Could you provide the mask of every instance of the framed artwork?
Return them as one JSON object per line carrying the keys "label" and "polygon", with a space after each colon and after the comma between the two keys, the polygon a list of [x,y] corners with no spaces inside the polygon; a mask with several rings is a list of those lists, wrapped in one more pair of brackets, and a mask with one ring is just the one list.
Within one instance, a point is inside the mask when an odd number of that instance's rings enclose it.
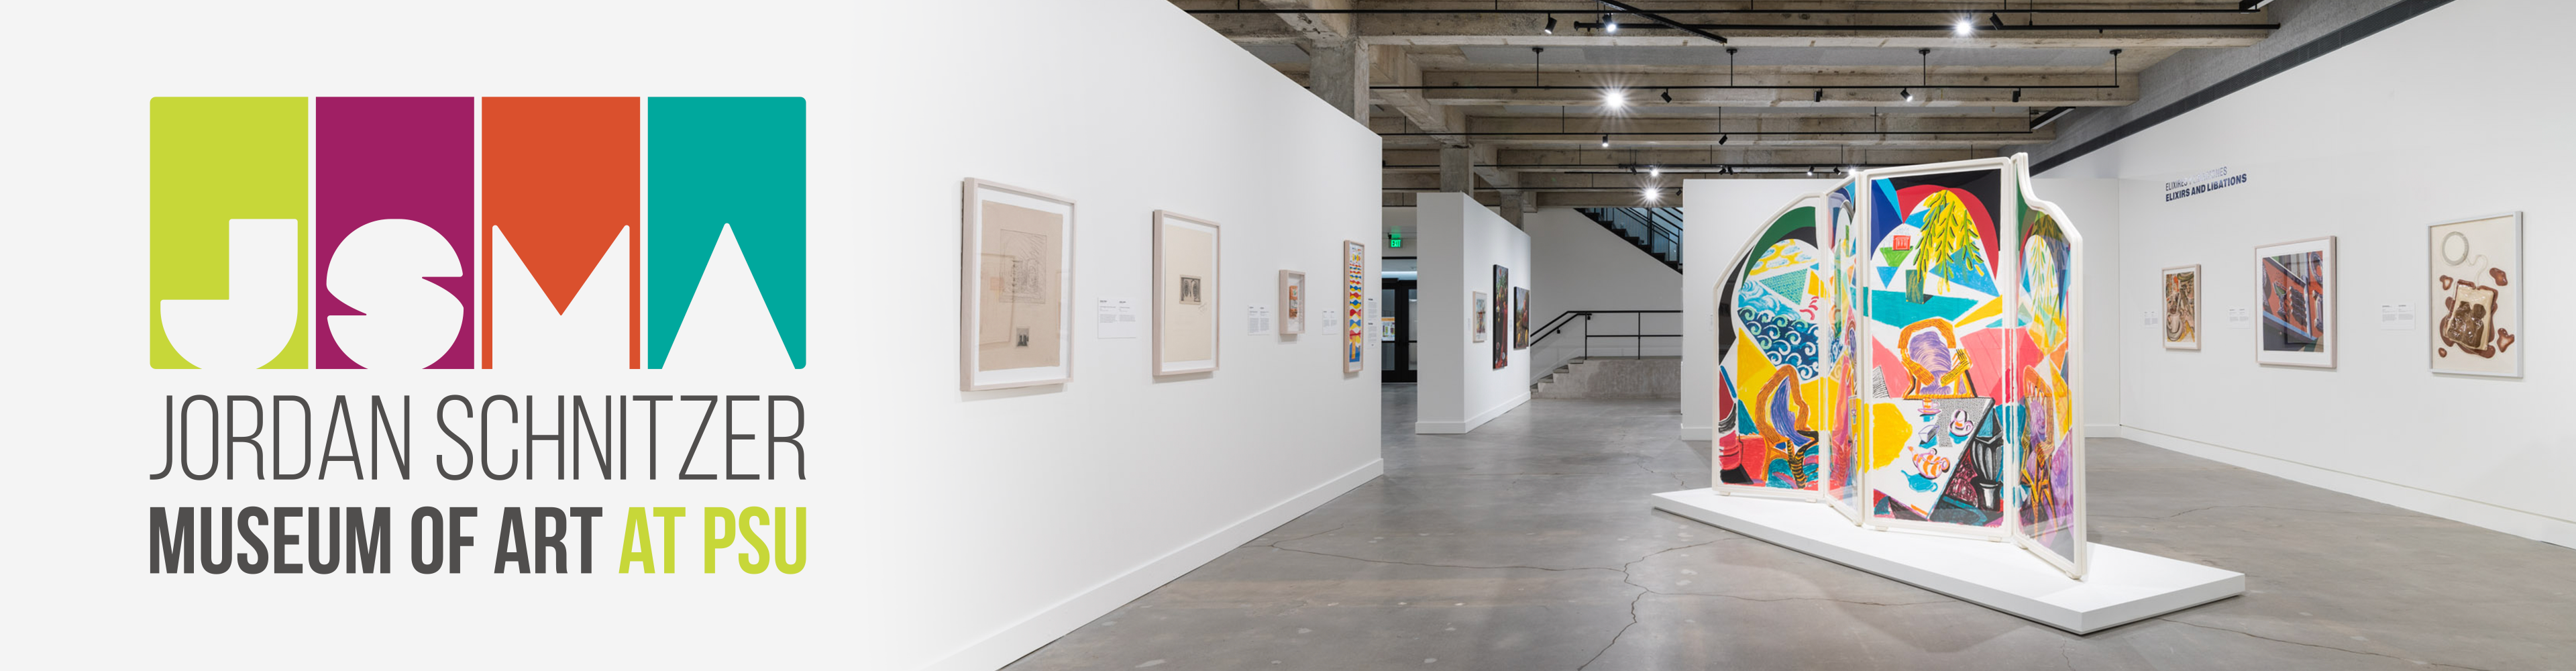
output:
{"label": "framed artwork", "polygon": [[2428,358],[2431,370],[2436,373],[2506,377],[2522,377],[2522,351],[2516,347],[2521,334],[2523,268],[2520,211],[2431,224],[2428,228],[2428,305],[2438,316],[2431,330]]}
{"label": "framed artwork", "polygon": [[1488,310],[1488,294],[1479,291],[1472,292],[1471,313],[1471,330],[1473,342],[1485,342],[1488,338],[1486,322]]}
{"label": "framed artwork", "polygon": [[1279,273],[1279,334],[1284,335],[1304,334],[1306,325],[1306,273],[1282,269]]}
{"label": "framed artwork", "polygon": [[1527,349],[1530,344],[1530,334],[1528,296],[1528,288],[1516,287],[1512,289],[1511,308],[1511,317],[1514,349]]}
{"label": "framed artwork", "polygon": [[1493,266],[1494,294],[1495,303],[1491,319],[1495,336],[1492,341],[1493,369],[1502,369],[1508,367],[1511,348],[1509,338],[1504,335],[1510,331],[1508,298],[1509,290],[1509,270],[1497,264]]}
{"label": "framed artwork", "polygon": [[1218,367],[1218,342],[1220,229],[1217,223],[1159,210],[1154,213],[1153,253],[1155,304],[1153,339],[1153,375],[1160,376],[1212,372]]}
{"label": "framed artwork", "polygon": [[2201,269],[2197,264],[2164,268],[2162,278],[2163,329],[2162,346],[2167,349],[2200,350],[2201,315],[2199,302]]}
{"label": "framed artwork", "polygon": [[1366,279],[1367,247],[1358,242],[1345,240],[1342,251],[1344,294],[1341,299],[1344,373],[1358,373],[1364,371],[1365,339],[1364,313],[1367,285]]}
{"label": "framed artwork", "polygon": [[1071,294],[1073,250],[1074,203],[1069,199],[976,179],[963,182],[961,305],[961,387],[965,392],[1066,383],[1070,378],[1073,339]]}
{"label": "framed artwork", "polygon": [[2327,236],[2258,247],[2255,251],[2258,296],[2256,300],[2261,319],[2261,340],[2257,359],[2261,364],[2326,368],[2334,368],[2338,351],[2335,307],[2337,303],[2335,236]]}

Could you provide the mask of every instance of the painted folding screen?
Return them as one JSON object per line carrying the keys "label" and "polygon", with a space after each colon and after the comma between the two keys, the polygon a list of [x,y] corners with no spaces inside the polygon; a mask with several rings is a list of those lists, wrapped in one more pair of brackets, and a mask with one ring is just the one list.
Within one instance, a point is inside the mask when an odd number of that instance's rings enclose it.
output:
{"label": "painted folding screen", "polygon": [[1861,435],[1867,445],[1864,477],[1873,523],[1934,526],[2000,537],[2005,533],[2003,488],[2011,478],[2006,447],[2011,441],[2013,381],[2007,356],[2021,342],[2004,286],[2013,250],[2006,245],[2009,160],[1994,160],[1868,172],[1863,190],[1862,270],[1864,354],[1870,374]]}
{"label": "painted folding screen", "polygon": [[1857,522],[1863,518],[1864,491],[1860,481],[1862,451],[1861,435],[1864,380],[1860,354],[1863,335],[1859,321],[1863,313],[1865,292],[1856,289],[1855,279],[1863,277],[1865,236],[1861,235],[1856,201],[1857,181],[1848,179],[1824,194],[1823,216],[1827,217],[1832,274],[1832,300],[1826,323],[1830,408],[1827,436],[1826,499],[1838,511]]}
{"label": "painted folding screen", "polygon": [[1832,298],[1832,267],[1825,254],[1819,217],[1822,199],[1809,195],[1776,215],[1761,228],[1732,264],[1715,297],[1719,362],[1715,468],[1719,485],[1804,493],[1818,492],[1826,479],[1825,418],[1835,416],[1824,325]]}
{"label": "painted folding screen", "polygon": [[2087,570],[2089,543],[2085,542],[2082,439],[2079,432],[2080,407],[2076,390],[2080,338],[2082,279],[2075,271],[2083,264],[2081,237],[2055,205],[2035,199],[2026,172],[2020,173],[2019,279],[2014,283],[2021,333],[2011,365],[2018,382],[2020,429],[2014,457],[2019,477],[2009,492],[2017,515],[2012,526],[2016,542],[2076,578]]}
{"label": "painted folding screen", "polygon": [[2014,541],[2072,576],[2081,578],[2086,564],[2078,378],[2082,248],[2080,236],[2055,205],[2031,199],[2023,157],[1869,171],[1824,193],[1802,196],[1759,228],[1717,288],[1719,380],[1716,386],[1718,486],[1819,497],[1855,520],[1874,527],[1907,527]]}

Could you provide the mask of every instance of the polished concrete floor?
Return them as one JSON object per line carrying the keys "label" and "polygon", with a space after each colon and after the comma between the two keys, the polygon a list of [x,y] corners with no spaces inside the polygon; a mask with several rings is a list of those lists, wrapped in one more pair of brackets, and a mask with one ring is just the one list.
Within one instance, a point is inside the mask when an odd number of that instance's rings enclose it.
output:
{"label": "polished concrete floor", "polygon": [[1650,509],[1647,494],[1709,484],[1709,444],[1674,439],[1678,415],[1671,401],[1538,400],[1464,436],[1416,436],[1411,385],[1389,385],[1383,422],[1387,474],[1020,659],[1010,669],[1471,669],[1475,670],[1816,669],[2148,669],[2175,670],[2576,669],[2576,551],[2436,518],[2120,439],[2090,441],[2091,533],[2098,542],[2244,572],[2249,594],[2080,637]]}

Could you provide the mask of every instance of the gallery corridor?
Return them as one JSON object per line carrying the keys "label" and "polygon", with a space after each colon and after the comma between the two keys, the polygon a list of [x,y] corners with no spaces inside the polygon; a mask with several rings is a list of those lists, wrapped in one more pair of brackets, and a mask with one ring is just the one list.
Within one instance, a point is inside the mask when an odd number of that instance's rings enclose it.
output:
{"label": "gallery corridor", "polygon": [[2098,542],[2244,571],[2250,591],[2237,598],[2080,637],[1650,509],[1647,494],[1708,485],[1709,445],[1673,439],[1678,416],[1670,401],[1537,400],[1466,435],[1414,435],[1413,385],[1387,385],[1383,423],[1387,474],[1024,657],[1010,669],[1668,669],[2261,669],[2265,671],[2454,668],[2490,670],[2570,668],[2560,653],[2576,643],[2576,552],[2118,439],[2091,440],[2092,532]]}

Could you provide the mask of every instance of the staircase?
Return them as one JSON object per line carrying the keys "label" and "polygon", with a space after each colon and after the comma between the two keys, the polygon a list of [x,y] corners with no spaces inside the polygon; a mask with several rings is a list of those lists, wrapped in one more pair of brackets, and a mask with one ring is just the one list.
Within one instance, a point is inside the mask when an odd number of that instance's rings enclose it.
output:
{"label": "staircase", "polygon": [[1682,270],[1683,256],[1681,241],[1682,228],[1682,209],[1677,207],[1661,208],[1578,208],[1577,211],[1626,240],[1643,252],[1678,272]]}
{"label": "staircase", "polygon": [[1532,398],[1565,399],[1666,399],[1679,397],[1679,357],[1651,357],[1639,358],[1617,357],[1613,358],[1577,358],[1558,368],[1533,386]]}

